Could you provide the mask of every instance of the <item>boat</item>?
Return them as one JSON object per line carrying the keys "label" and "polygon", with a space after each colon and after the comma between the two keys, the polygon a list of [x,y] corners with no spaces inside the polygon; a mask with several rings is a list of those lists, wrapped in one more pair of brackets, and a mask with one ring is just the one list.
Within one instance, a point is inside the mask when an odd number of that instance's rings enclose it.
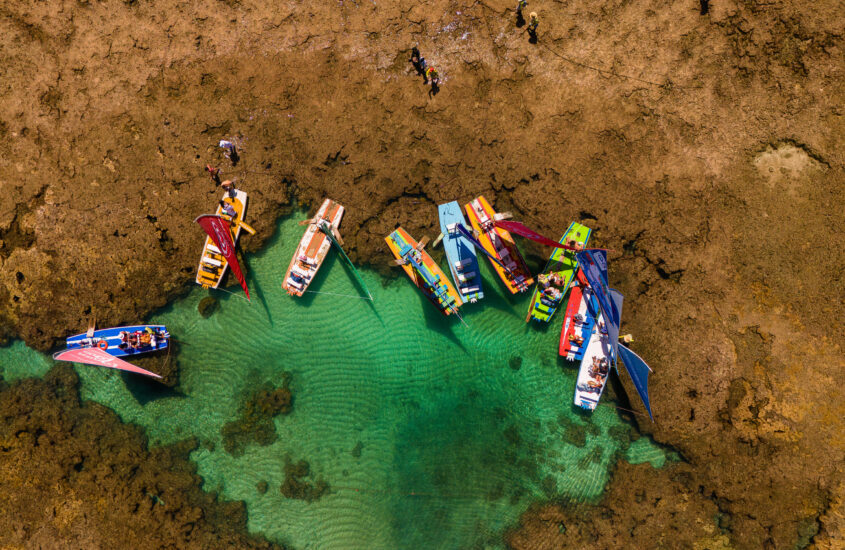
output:
{"label": "boat", "polygon": [[458,229],[459,225],[465,229],[467,225],[457,200],[438,206],[439,218],[442,240],[444,249],[454,283],[464,302],[474,303],[484,296],[475,247],[471,241]]}
{"label": "boat", "polygon": [[568,302],[561,331],[559,347],[559,355],[570,361],[579,361],[583,358],[585,350],[593,330],[597,323],[597,319],[600,309],[595,297],[586,284],[583,274],[579,270],[577,274],[577,280],[571,284]]}
{"label": "boat", "polygon": [[67,350],[90,348],[97,348],[114,357],[136,356],[141,354],[163,350],[168,348],[170,335],[164,325],[133,325],[94,330],[68,337],[66,341]]}
{"label": "boat", "polygon": [[483,196],[479,196],[465,206],[467,217],[478,236],[478,240],[485,250],[499,261],[491,261],[494,269],[510,292],[514,294],[526,291],[534,281],[513,239],[507,230],[495,226],[494,222],[502,217],[496,213]]}
{"label": "boat", "polygon": [[[578,263],[574,249],[554,248],[552,253],[542,273],[537,276],[537,285],[534,290],[526,319],[526,323],[532,319],[541,322],[549,322],[563,300],[577,270]],[[576,249],[581,249],[585,247],[592,229],[573,221],[558,243],[564,244]]]}
{"label": "boat", "polygon": [[[589,339],[584,341],[584,348],[575,388],[574,403],[581,408],[594,411],[606,386],[610,370],[616,363],[610,340],[602,318],[602,314],[600,312],[589,334]],[[585,294],[589,294],[589,290],[585,290]]]}
{"label": "boat", "polygon": [[302,296],[314,278],[332,246],[332,240],[327,237],[327,231],[331,231],[334,237],[339,241],[338,227],[344,213],[344,207],[330,199],[325,199],[320,208],[312,219],[305,221],[308,226],[291,261],[281,287],[290,295]]}
{"label": "boat", "polygon": [[458,309],[463,303],[459,294],[442,270],[424,250],[425,239],[418,243],[403,229],[399,227],[387,236],[385,240],[396,258],[397,264],[401,266],[412,281],[438,309],[445,315],[455,314],[460,317]]}
{"label": "boat", "polygon": [[580,362],[579,372],[577,376],[574,403],[585,409],[594,410],[604,390],[610,368],[614,366],[613,353],[598,301],[579,270],[578,279],[572,286],[560,338],[559,354],[568,360]]}
{"label": "boat", "polygon": [[[209,233],[205,240],[196,278],[196,283],[206,288],[218,288],[229,266],[227,256],[234,257],[234,251],[221,251]],[[231,198],[228,192],[224,194],[223,200],[235,209],[236,214],[229,224],[230,235],[233,245],[237,243],[242,227],[251,233],[254,232],[243,222],[245,217],[247,205],[247,195],[244,191],[236,189],[234,192],[235,196]],[[217,206],[216,217],[224,217],[224,212],[222,206]]]}

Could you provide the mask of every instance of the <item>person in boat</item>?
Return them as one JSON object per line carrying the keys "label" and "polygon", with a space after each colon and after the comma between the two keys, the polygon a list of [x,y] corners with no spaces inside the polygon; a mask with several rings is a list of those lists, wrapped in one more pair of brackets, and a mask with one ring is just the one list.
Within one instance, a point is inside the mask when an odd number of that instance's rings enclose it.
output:
{"label": "person in boat", "polygon": [[237,217],[237,212],[232,204],[223,200],[220,200],[219,203],[222,209],[224,214],[225,214],[231,218]]}
{"label": "person in boat", "polygon": [[573,318],[574,323],[579,325],[584,323],[585,321],[583,314],[577,313]]}
{"label": "person in boat", "polygon": [[607,329],[604,322],[602,322],[604,321],[600,322],[598,326],[600,334],[607,335]]}
{"label": "person in boat", "polygon": [[151,333],[147,331],[139,332],[138,331],[137,336],[139,345],[145,347],[150,346],[152,342]]}
{"label": "person in boat", "polygon": [[578,345],[582,345],[584,341],[583,337],[573,332],[574,333],[570,333],[568,337],[569,341],[574,343]]}
{"label": "person in boat", "polygon": [[545,289],[549,287],[550,277],[546,274],[539,274],[537,277],[537,281],[541,288]]}

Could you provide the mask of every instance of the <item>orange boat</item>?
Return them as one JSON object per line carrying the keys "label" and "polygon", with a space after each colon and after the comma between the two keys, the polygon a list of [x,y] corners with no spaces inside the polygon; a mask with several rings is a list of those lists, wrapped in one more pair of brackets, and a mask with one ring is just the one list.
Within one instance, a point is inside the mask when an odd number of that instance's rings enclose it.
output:
{"label": "orange boat", "polygon": [[333,244],[324,231],[328,230],[332,232],[335,238],[340,241],[338,230],[344,211],[344,207],[330,199],[325,199],[314,218],[299,223],[308,225],[295,254],[293,256],[281,287],[291,295],[301,296],[313,280]]}
{"label": "orange boat", "polygon": [[510,292],[514,294],[526,291],[534,281],[513,239],[508,231],[494,225],[494,221],[502,218],[493,209],[482,195],[465,205],[468,220],[478,235],[478,240],[488,253],[500,261],[496,262],[491,260],[491,264]]}
{"label": "orange boat", "polygon": [[442,313],[447,316],[453,313],[459,317],[458,309],[463,303],[459,294],[440,267],[423,249],[425,245],[425,239],[419,243],[400,227],[384,238],[390,249],[411,280]]}

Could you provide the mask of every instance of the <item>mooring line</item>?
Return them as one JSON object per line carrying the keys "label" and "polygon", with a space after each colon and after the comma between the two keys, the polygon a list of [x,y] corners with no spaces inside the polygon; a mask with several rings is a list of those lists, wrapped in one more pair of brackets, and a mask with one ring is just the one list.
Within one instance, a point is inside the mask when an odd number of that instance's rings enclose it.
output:
{"label": "mooring line", "polygon": [[329,295],[342,297],[346,297],[367,300],[372,301],[372,298],[368,297],[359,296],[353,295],[342,294],[327,292],[315,291],[309,290],[304,291],[309,293]]}

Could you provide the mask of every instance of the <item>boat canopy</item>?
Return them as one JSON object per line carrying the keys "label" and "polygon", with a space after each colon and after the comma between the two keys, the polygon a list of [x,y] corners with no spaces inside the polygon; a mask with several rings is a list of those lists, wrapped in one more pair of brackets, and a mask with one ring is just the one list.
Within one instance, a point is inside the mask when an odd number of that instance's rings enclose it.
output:
{"label": "boat canopy", "polygon": [[534,241],[547,246],[577,251],[582,249],[580,248],[565,244],[552,240],[529,228],[520,222],[503,220],[495,220],[494,225],[508,231],[519,235]]}
{"label": "boat canopy", "polygon": [[622,344],[619,344],[620,359],[621,358],[626,370],[631,378],[638,393],[652,421],[653,417],[648,392],[648,376],[651,371],[650,367],[646,364],[642,358]]}
{"label": "boat canopy", "polygon": [[58,352],[53,355],[53,359],[59,361],[66,361],[121,370],[158,378],[162,377],[159,375],[136,366],[123,360],[113,356],[106,352],[96,347],[90,347],[88,348],[77,348],[65,350]]}
{"label": "boat canopy", "polygon": [[228,221],[221,216],[217,215],[201,215],[194,220],[199,224],[209,236],[226,259],[236,277],[240,283],[246,294],[247,299],[250,300],[249,291],[235,252],[235,246]]}

